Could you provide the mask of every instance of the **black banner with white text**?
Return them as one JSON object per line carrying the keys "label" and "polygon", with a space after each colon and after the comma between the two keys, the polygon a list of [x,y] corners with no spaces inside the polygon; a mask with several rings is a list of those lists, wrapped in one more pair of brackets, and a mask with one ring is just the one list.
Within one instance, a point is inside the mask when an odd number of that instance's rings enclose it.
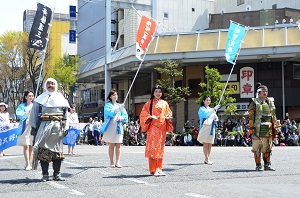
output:
{"label": "black banner with white text", "polygon": [[48,7],[42,4],[38,3],[37,5],[37,9],[30,33],[29,37],[29,41],[28,46],[35,49],[42,50],[46,47],[47,40],[47,34],[49,26],[50,21],[51,23],[52,10]]}

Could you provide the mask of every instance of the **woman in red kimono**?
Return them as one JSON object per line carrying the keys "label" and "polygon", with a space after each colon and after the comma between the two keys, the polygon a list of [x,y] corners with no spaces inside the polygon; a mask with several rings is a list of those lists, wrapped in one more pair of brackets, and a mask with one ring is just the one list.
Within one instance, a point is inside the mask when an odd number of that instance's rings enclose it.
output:
{"label": "woman in red kimono", "polygon": [[171,119],[172,117],[172,113],[167,102],[164,99],[164,95],[162,87],[158,85],[153,87],[150,100],[144,105],[140,115],[140,121],[143,133],[147,131],[147,137],[145,153],[145,157],[149,159],[149,170],[151,175],[158,176],[163,176],[167,175],[162,171],[162,164],[164,155],[164,151],[166,136],[166,132],[172,132],[173,128]]}

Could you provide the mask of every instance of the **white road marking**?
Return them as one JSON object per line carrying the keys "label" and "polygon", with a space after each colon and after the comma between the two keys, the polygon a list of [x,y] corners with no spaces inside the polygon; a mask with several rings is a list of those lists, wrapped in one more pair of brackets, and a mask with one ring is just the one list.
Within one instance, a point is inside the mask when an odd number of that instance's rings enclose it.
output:
{"label": "white road marking", "polygon": [[71,189],[67,186],[65,186],[54,181],[50,181],[46,182],[46,183],[56,188],[61,189],[68,189],[69,193],[73,195],[78,195],[82,196],[85,195],[85,194],[79,191],[72,189]]}
{"label": "white road marking", "polygon": [[76,190],[71,190],[69,193],[73,195],[84,196],[85,194]]}
{"label": "white road marking", "polygon": [[65,186],[54,181],[49,181],[46,183],[56,188],[61,189],[67,189],[70,187]]}
{"label": "white road marking", "polygon": [[77,167],[83,167],[83,165],[78,164],[70,162],[64,160],[63,163],[69,164]]}
{"label": "white road marking", "polygon": [[4,157],[0,157],[0,160],[10,159],[15,158],[24,157],[22,156],[2,156]]}
{"label": "white road marking", "polygon": [[154,184],[153,184],[140,180],[133,178],[127,178],[125,179],[136,183],[143,184],[150,186],[158,186]]}
{"label": "white road marking", "polygon": [[200,198],[209,198],[209,196],[197,194],[195,193],[186,193],[185,196],[195,197]]}

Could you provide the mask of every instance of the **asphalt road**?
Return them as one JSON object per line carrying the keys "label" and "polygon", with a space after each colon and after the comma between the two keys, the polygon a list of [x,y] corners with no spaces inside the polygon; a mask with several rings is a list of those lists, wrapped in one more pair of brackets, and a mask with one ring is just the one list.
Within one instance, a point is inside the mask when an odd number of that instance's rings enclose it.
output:
{"label": "asphalt road", "polygon": [[15,146],[4,151],[5,156],[0,158],[0,198],[39,197],[47,198],[60,197],[106,197],[110,198],[121,197],[171,197],[175,198],[179,197],[222,198],[248,197],[255,198],[262,197],[279,198],[300,197],[299,183],[300,179],[300,166],[299,147],[274,147],[271,159],[276,172],[265,171],[256,173],[254,160],[250,147],[213,147],[212,154],[213,165],[205,165],[201,147],[197,146],[187,147],[173,147],[167,146],[165,150],[165,159],[163,165],[163,169],[167,176],[161,177],[150,176],[148,172],[148,162],[144,155],[144,146],[122,146],[121,164],[124,168],[109,168],[108,146],[77,145],[75,149],[76,155],[72,156],[67,155],[62,166],[62,176],[66,177],[66,181],[62,182],[51,181],[47,182],[40,182],[41,174],[41,168],[35,171],[25,171],[22,147]]}

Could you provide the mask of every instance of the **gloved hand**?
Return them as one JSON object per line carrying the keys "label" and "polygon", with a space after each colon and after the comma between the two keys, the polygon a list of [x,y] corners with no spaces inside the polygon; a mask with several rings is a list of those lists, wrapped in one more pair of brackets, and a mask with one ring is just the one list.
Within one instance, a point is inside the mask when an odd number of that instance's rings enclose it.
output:
{"label": "gloved hand", "polygon": [[214,107],[215,111],[217,111],[220,107],[220,105],[217,105]]}
{"label": "gloved hand", "polygon": [[118,116],[118,121],[122,122],[124,119],[124,117],[122,116]]}

